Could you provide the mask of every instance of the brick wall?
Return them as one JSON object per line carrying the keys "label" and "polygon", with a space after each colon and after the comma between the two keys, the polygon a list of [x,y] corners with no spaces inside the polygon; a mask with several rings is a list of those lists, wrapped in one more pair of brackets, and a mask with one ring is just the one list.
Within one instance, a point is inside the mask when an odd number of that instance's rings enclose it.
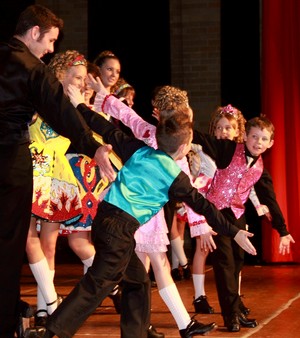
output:
{"label": "brick wall", "polygon": [[190,104],[194,111],[195,115],[195,127],[200,130],[207,131],[210,114],[220,102],[220,5],[220,0],[170,0],[170,21],[171,43],[171,68],[172,84],[181,88],[187,90],[190,100]]}

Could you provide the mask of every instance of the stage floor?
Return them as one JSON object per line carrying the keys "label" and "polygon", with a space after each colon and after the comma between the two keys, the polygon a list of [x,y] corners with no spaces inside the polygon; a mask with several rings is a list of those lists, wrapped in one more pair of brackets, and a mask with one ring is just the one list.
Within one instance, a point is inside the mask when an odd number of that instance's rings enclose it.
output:
{"label": "stage floor", "polygon": [[[211,266],[207,266],[206,283],[206,292],[210,305],[215,308],[215,314],[198,314],[196,317],[199,322],[207,323],[215,321],[218,326],[217,330],[208,335],[212,337],[223,337],[288,338],[295,338],[300,337],[300,265],[277,265],[245,266],[242,273],[242,288],[241,292],[244,296],[243,301],[246,306],[251,308],[250,318],[255,318],[259,323],[258,327],[250,329],[243,328],[237,333],[230,333],[224,328],[216,293],[213,272]],[[81,338],[116,338],[120,337],[119,324],[119,316],[115,311],[112,301],[108,297],[94,314],[90,316],[74,337]],[[178,338],[179,334],[176,324],[171,314],[159,295],[157,288],[152,287],[152,305],[151,322],[159,332],[163,332],[166,338]],[[82,264],[76,263],[66,263],[56,265],[55,285],[59,294],[66,296],[84,273]],[[36,284],[27,263],[24,263],[22,276],[21,291],[22,299],[34,306],[36,305]],[[184,303],[190,315],[194,316],[193,299],[193,285],[192,280],[184,280],[176,283]]]}

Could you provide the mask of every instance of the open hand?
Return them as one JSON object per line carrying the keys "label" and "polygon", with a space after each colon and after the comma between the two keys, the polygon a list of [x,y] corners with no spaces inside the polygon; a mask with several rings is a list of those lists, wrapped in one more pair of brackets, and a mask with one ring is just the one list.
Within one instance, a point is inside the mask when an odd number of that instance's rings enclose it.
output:
{"label": "open hand", "polygon": [[257,253],[255,248],[252,244],[248,238],[249,237],[253,237],[254,235],[254,234],[244,230],[239,230],[239,231],[234,238],[234,239],[241,248],[242,248],[247,252],[252,255],[256,255]]}
{"label": "open hand", "polygon": [[291,235],[289,234],[290,235],[280,237],[279,252],[279,253],[283,255],[291,253],[290,252],[290,242],[295,243],[295,241]]}

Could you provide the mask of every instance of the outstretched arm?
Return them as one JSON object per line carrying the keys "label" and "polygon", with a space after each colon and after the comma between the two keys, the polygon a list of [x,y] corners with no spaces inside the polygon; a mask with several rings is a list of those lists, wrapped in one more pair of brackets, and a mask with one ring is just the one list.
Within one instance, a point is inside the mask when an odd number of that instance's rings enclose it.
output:
{"label": "outstretched arm", "polygon": [[68,90],[68,94],[70,98],[71,102],[77,109],[81,114],[90,128],[96,133],[100,135],[103,139],[105,143],[110,144],[113,148],[114,152],[119,156],[124,164],[132,154],[138,149],[146,145],[143,142],[136,139],[128,136],[118,128],[108,121],[102,116],[89,108],[83,103],[82,103],[84,99],[78,88],[72,85],[69,85]]}
{"label": "outstretched arm", "polygon": [[135,137],[143,141],[148,145],[154,148],[157,148],[157,144],[155,136],[156,127],[152,125],[144,120],[132,109],[126,105],[116,97],[110,95],[104,87],[101,81],[98,77],[95,80],[89,73],[89,79],[93,88],[97,93],[94,104],[96,111],[100,111],[105,113],[121,121],[123,124],[131,129]]}

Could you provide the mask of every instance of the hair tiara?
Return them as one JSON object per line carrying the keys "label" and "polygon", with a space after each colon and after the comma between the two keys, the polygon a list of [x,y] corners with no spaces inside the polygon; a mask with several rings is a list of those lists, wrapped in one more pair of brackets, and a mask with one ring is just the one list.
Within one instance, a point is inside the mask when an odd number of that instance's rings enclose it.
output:
{"label": "hair tiara", "polygon": [[86,65],[86,61],[84,56],[81,54],[79,55],[73,60],[69,62],[68,66],[70,67],[80,65]]}
{"label": "hair tiara", "polygon": [[123,89],[128,88],[132,88],[132,86],[130,84],[126,83],[122,85],[114,92],[114,95],[118,95]]}
{"label": "hair tiara", "polygon": [[219,113],[219,115],[225,114],[225,113],[230,115],[234,117],[236,119],[238,118],[238,114],[236,113],[239,111],[230,104],[226,105],[228,106],[221,107],[221,109]]}

